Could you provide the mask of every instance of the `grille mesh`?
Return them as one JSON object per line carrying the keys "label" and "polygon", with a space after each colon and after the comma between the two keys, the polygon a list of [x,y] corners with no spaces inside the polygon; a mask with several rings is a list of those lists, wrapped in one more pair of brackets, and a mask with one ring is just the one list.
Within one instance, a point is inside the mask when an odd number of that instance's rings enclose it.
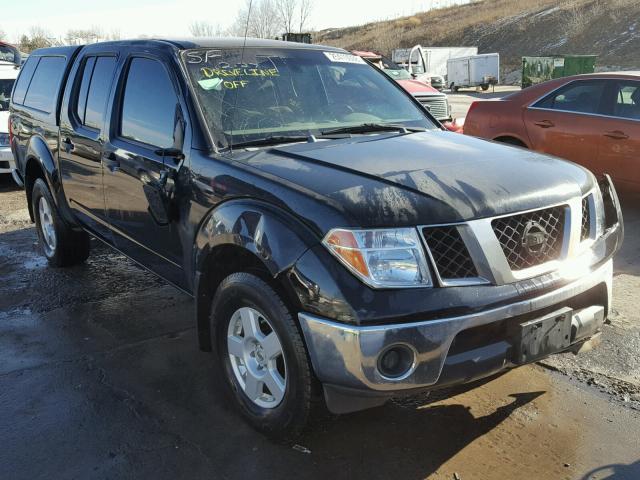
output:
{"label": "grille mesh", "polygon": [[589,201],[589,197],[584,197],[582,200],[582,211],[581,234],[581,241],[587,240],[590,236],[590,214]]}
{"label": "grille mesh", "polygon": [[427,227],[423,229],[423,235],[430,250],[440,276],[443,279],[455,279],[474,278],[479,276],[470,255],[464,243],[456,226],[442,226],[440,227]]}
{"label": "grille mesh", "polygon": [[[501,246],[508,262],[512,270],[520,270],[539,265],[558,258],[562,249],[565,218],[565,206],[559,206],[492,220],[492,227]],[[543,233],[538,238],[542,237],[544,241],[537,245],[526,245],[527,239],[532,235]]]}
{"label": "grille mesh", "polygon": [[428,108],[430,112],[435,118],[439,120],[448,118],[447,105],[446,101],[443,97],[437,96],[416,96],[416,99],[423,105]]}

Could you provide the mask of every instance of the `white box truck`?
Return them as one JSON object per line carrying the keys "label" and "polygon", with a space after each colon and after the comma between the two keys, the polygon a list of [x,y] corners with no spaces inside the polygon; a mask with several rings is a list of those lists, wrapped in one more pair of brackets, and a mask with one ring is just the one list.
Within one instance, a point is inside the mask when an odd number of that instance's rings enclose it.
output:
{"label": "white box truck", "polygon": [[436,88],[441,89],[446,86],[445,79],[447,72],[447,62],[449,58],[477,55],[478,51],[478,47],[423,47],[419,44],[411,48],[396,49],[392,51],[392,60],[414,75],[418,79],[430,83]]}
{"label": "white box truck", "polygon": [[488,89],[490,85],[495,85],[499,83],[500,67],[499,53],[489,53],[455,58],[450,58],[447,62],[447,81],[448,85],[453,91],[457,91],[462,88],[477,87],[481,87],[483,91]]}

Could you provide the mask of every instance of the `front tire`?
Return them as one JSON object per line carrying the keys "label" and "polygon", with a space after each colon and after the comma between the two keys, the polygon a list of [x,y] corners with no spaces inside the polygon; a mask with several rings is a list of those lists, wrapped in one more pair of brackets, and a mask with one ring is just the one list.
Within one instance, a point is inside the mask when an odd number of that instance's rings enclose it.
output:
{"label": "front tire", "polygon": [[63,221],[58,212],[48,187],[43,179],[37,178],[32,191],[32,205],[40,247],[52,267],[65,267],[75,265],[83,262],[88,258],[90,250],[90,239],[86,232],[73,230]]}
{"label": "front tire", "polygon": [[234,273],[222,281],[213,298],[210,317],[212,340],[217,367],[224,378],[229,393],[234,400],[244,418],[256,429],[270,436],[278,438],[292,438],[299,434],[306,425],[312,410],[313,385],[314,379],[300,332],[289,311],[280,297],[266,282],[254,275],[246,273]]}

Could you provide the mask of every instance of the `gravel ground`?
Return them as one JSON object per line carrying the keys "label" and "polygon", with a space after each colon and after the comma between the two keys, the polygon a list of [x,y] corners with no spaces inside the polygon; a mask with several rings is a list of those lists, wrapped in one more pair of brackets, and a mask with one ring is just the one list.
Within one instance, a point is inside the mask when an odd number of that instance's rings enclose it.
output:
{"label": "gravel ground", "polygon": [[98,478],[217,479],[257,477],[276,478],[385,478],[488,480],[497,478],[637,480],[640,476],[640,412],[636,411],[640,372],[638,361],[640,326],[633,302],[640,291],[639,202],[625,198],[627,240],[616,262],[614,315],[604,329],[602,348],[579,356],[561,355],[537,365],[521,367],[471,391],[392,402],[383,407],[318,422],[295,443],[275,443],[255,433],[236,415],[213,372],[210,355],[197,351],[191,299],[94,240],[87,264],[67,269],[50,269],[38,252],[36,234],[28,218],[24,192],[0,180],[0,430],[4,444],[0,451],[0,479]]}

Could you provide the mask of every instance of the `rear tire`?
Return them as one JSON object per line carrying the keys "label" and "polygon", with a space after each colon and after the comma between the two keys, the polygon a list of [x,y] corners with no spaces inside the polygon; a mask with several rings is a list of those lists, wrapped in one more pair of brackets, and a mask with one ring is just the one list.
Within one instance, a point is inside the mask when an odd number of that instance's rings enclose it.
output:
{"label": "rear tire", "polygon": [[88,258],[90,250],[90,239],[86,232],[73,230],[64,222],[59,214],[48,187],[43,179],[37,178],[32,191],[32,205],[40,247],[52,267],[65,267],[75,265],[83,262]]}
{"label": "rear tire", "polygon": [[300,332],[283,300],[266,282],[254,275],[241,272],[232,274],[222,281],[216,292],[211,306],[210,325],[213,349],[217,368],[224,378],[227,390],[243,416],[253,428],[269,436],[282,439],[295,438],[305,427],[311,415],[315,380]]}

